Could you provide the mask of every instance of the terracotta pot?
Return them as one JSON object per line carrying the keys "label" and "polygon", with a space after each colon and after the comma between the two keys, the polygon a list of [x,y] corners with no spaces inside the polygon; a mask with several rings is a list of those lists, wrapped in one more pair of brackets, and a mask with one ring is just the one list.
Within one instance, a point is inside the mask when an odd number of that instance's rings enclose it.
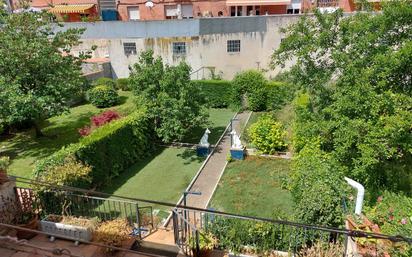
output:
{"label": "terracotta pot", "polygon": [[[26,224],[20,224],[16,226],[29,229],[36,230],[38,229],[38,217],[36,216],[30,221]],[[16,236],[17,234],[18,239],[24,239],[28,240],[33,238],[33,237],[37,235],[37,233],[28,231],[18,230]]]}

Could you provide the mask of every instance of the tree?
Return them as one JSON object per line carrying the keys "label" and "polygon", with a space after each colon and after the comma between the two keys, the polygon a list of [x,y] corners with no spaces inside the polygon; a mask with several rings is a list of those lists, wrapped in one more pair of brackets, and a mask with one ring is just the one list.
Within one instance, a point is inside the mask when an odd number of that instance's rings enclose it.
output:
{"label": "tree", "polygon": [[52,116],[68,111],[68,101],[81,90],[84,83],[81,71],[81,61],[88,57],[88,53],[81,53],[78,58],[70,54],[72,47],[78,45],[83,30],[73,29],[56,32],[50,22],[50,16],[46,13],[36,13],[24,12],[17,14],[11,14],[3,17],[4,24],[0,27],[0,115],[0,124],[11,125],[20,122],[30,122],[35,126],[37,135],[41,135],[40,125],[43,120]]}
{"label": "tree", "polygon": [[135,64],[130,77],[130,86],[136,94],[141,97],[143,103],[147,106],[149,117],[153,120],[156,133],[164,142],[170,142],[174,140],[181,140],[188,132],[192,128],[205,122],[207,117],[203,109],[204,100],[200,92],[190,80],[190,66],[183,62],[176,66],[163,65],[161,57],[154,58],[152,49],[141,53],[138,63]]}
{"label": "tree", "polygon": [[305,142],[302,137],[311,138],[320,136],[321,148],[346,168],[347,174],[367,185],[369,191],[378,191],[385,187],[412,194],[412,169],[412,135],[411,131],[412,117],[412,61],[412,7],[409,1],[393,1],[383,4],[382,13],[358,13],[345,18],[340,10],[330,14],[322,14],[316,10],[314,17],[305,16],[296,23],[282,30],[287,35],[272,57],[272,66],[283,65],[294,57],[295,63],[291,70],[293,81],[310,97],[306,108],[299,108],[294,126],[300,130],[294,131],[294,136],[300,137],[299,143]]}

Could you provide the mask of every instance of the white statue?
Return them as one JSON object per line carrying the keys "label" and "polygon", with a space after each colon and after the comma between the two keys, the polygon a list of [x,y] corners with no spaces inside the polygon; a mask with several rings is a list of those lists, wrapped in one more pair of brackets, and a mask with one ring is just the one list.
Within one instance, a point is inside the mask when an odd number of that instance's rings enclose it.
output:
{"label": "white statue", "polygon": [[207,128],[200,141],[199,145],[203,147],[209,147],[210,143],[209,145],[208,139],[208,135],[211,133],[209,129]]}
{"label": "white statue", "polygon": [[243,149],[243,146],[240,139],[235,130],[231,130],[233,131],[231,132],[230,133],[232,137],[232,149]]}

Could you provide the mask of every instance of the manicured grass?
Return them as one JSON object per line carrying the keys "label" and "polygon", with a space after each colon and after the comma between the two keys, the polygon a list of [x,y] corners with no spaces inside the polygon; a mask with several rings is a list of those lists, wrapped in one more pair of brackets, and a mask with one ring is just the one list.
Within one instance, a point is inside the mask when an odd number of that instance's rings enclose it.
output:
{"label": "manicured grass", "polygon": [[293,201],[290,192],[281,188],[282,180],[288,177],[290,170],[290,161],[283,159],[270,159],[258,157],[249,157],[243,161],[236,161],[229,163],[212,198],[210,207],[223,211],[240,214],[269,218],[275,217],[274,211],[281,209],[288,215],[293,213]]}
{"label": "manicured grass", "polygon": [[[179,148],[162,148],[151,157],[134,165],[124,172],[105,188],[103,190],[104,192],[116,195],[144,199],[166,202],[173,204],[177,202],[183,192],[189,184],[204,160],[204,158],[198,158],[194,150]],[[153,206],[163,211],[163,215],[171,208],[164,206]],[[142,203],[142,206],[149,205]]]}
{"label": "manicured grass", "polygon": [[[58,150],[63,146],[77,142],[80,136],[78,132],[78,129],[90,123],[90,117],[94,115],[102,112],[106,109],[99,109],[90,104],[86,104],[71,108],[70,113],[65,114],[51,118],[45,121],[42,127],[42,132],[46,135],[45,137],[35,138],[32,129],[19,132],[7,138],[0,138],[0,154],[10,156],[12,161],[8,171],[8,174],[31,178],[32,172],[35,162],[49,155]],[[107,109],[115,109],[124,115],[126,115],[135,109],[135,105],[133,101],[133,96],[131,92],[118,91],[121,98],[121,104]]]}
{"label": "manicured grass", "polygon": [[218,109],[212,108],[208,110],[209,114],[209,123],[205,122],[205,124],[201,124],[197,127],[192,130],[190,134],[185,137],[182,142],[186,143],[190,143],[197,144],[200,140],[204,133],[207,127],[212,132],[209,136],[209,144],[216,144],[218,140],[224,131],[226,127],[229,123],[231,118],[234,116],[235,112],[229,109]]}

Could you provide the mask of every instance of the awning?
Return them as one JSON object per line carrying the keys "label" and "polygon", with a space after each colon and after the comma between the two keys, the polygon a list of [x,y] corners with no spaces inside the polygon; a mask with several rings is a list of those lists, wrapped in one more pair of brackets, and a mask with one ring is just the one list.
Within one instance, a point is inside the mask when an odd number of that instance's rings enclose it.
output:
{"label": "awning", "polygon": [[48,10],[51,13],[84,13],[95,6],[95,4],[80,4],[78,5],[56,5]]}
{"label": "awning", "polygon": [[254,6],[265,5],[287,5],[291,3],[291,1],[285,0],[227,0],[226,3],[229,6],[249,6],[256,5]]}

